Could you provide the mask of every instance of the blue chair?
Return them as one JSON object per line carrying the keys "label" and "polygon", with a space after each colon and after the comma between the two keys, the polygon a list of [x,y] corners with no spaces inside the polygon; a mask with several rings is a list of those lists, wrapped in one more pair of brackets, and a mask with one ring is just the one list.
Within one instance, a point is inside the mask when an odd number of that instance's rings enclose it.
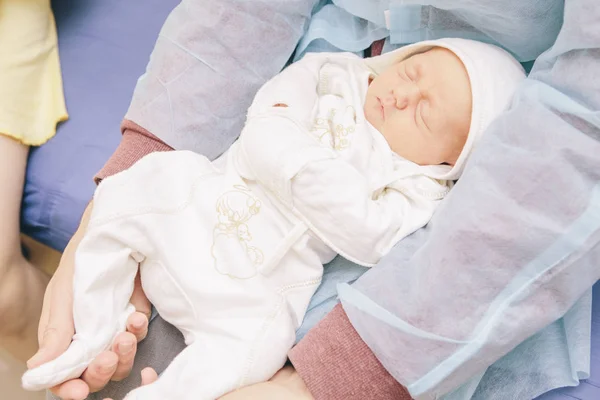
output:
{"label": "blue chair", "polygon": [[169,12],[178,4],[179,0],[101,0],[54,0],[53,5],[58,29],[59,45],[66,101],[70,119],[59,127],[57,135],[44,146],[32,149],[29,159],[22,209],[22,232],[55,249],[62,251],[75,231],[85,207],[92,197],[95,187],[92,179],[120,142],[120,123],[127,110],[137,78],[143,73],[159,31]]}

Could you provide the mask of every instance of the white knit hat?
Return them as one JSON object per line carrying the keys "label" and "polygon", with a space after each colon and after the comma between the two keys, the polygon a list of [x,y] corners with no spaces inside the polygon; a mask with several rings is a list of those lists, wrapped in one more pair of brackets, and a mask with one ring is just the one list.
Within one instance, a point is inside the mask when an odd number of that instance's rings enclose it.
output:
{"label": "white knit hat", "polygon": [[367,66],[379,75],[392,64],[399,62],[413,55],[425,52],[435,47],[440,47],[448,49],[458,56],[466,68],[470,80],[472,95],[472,114],[470,128],[465,145],[453,168],[432,177],[444,180],[454,180],[459,178],[463,171],[464,165],[477,141],[493,120],[507,109],[519,84],[525,77],[525,73],[521,65],[507,52],[493,45],[470,40],[454,38],[449,38],[438,40],[419,42],[376,57],[365,59]]}

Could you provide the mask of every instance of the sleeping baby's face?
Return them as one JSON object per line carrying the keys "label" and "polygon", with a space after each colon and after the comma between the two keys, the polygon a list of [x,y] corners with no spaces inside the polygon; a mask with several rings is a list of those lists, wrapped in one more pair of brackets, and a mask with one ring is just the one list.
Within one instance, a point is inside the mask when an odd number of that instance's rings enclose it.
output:
{"label": "sleeping baby's face", "polygon": [[404,158],[421,165],[435,165],[444,163],[454,165],[465,143],[470,128],[472,101],[470,82],[466,69],[458,57],[448,49],[434,48],[424,53],[418,54],[389,67],[371,81],[368,89],[364,110],[367,120],[383,134],[393,151]]}

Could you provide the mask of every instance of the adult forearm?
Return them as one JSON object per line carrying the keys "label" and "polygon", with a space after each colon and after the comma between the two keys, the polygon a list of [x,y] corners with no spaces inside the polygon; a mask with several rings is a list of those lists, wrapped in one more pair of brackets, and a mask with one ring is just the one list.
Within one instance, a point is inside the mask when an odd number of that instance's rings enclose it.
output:
{"label": "adult forearm", "polygon": [[185,0],[171,12],[162,29],[144,75],[139,79],[126,117],[147,129],[166,143],[178,150],[191,150],[213,159],[225,152],[238,136],[244,124],[246,112],[259,88],[284,67],[304,32],[305,25],[317,0],[299,0],[277,1],[266,0],[240,1],[223,0],[217,1]]}
{"label": "adult forearm", "polygon": [[360,337],[350,323],[342,307],[339,305],[314,328],[289,353],[290,360],[315,399],[338,400],[367,399],[390,399],[407,400],[411,398],[407,391],[389,374]]}
{"label": "adult forearm", "polygon": [[133,164],[146,155],[156,151],[169,151],[173,149],[164,143],[150,132],[133,122],[128,120],[124,120],[121,126],[123,137],[118,147],[94,178],[97,183],[107,177],[122,171],[132,166]]}
{"label": "adult forearm", "polygon": [[[78,246],[86,232],[93,206],[93,200],[91,200],[84,211],[78,228],[66,247],[63,253],[58,267],[54,275],[55,278],[58,275],[66,273],[71,277],[73,274],[75,258],[75,253]],[[53,284],[57,279],[53,278],[50,283],[49,286]]]}

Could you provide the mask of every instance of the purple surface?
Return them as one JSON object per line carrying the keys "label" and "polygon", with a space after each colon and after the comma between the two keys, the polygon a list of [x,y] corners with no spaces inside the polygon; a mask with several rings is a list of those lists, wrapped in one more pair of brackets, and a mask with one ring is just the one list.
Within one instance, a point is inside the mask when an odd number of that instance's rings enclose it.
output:
{"label": "purple surface", "polygon": [[22,231],[40,241],[60,251],[64,248],[77,227],[83,210],[91,198],[95,187],[92,178],[113,152],[120,140],[120,123],[127,110],[137,78],[143,73],[159,31],[169,12],[180,1],[174,0],[54,0],[53,4],[58,28],[59,46],[67,107],[71,119],[60,126],[57,135],[44,146],[32,150],[29,160],[23,203],[22,220]]}

